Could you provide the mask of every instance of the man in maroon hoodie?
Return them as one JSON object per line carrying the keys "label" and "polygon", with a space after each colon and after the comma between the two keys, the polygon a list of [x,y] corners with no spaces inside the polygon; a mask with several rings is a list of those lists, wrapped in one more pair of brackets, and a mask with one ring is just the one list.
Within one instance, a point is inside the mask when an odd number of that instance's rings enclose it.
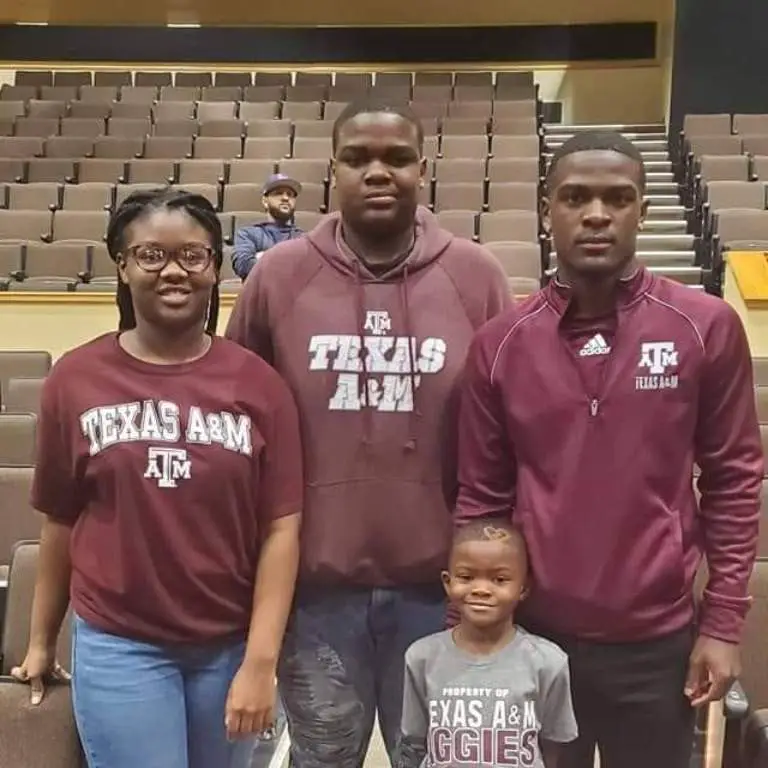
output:
{"label": "man in maroon hoodie", "polygon": [[305,460],[305,504],[299,586],[283,649],[279,684],[290,727],[294,768],[358,768],[363,763],[376,713],[390,755],[400,727],[405,650],[414,640],[443,628],[445,608],[439,574],[447,562],[456,492],[455,450],[458,378],[475,330],[510,304],[508,281],[490,253],[441,229],[432,213],[416,204],[426,169],[422,126],[410,109],[375,103],[351,104],[334,123],[332,169],[340,213],[325,218],[306,238],[279,244],[265,254],[248,277],[226,334],[266,358],[290,384],[299,408]]}
{"label": "man in maroon hoodie", "polygon": [[[644,167],[636,147],[616,133],[586,133],[569,140],[555,153],[548,176],[543,218],[551,231],[558,259],[558,274],[545,289],[487,324],[472,343],[463,390],[460,422],[458,523],[488,515],[510,515],[526,536],[535,584],[524,621],[535,631],[559,642],[569,652],[579,740],[564,748],[560,768],[592,768],[597,744],[604,768],[685,768],[690,758],[695,707],[721,698],[739,671],[738,643],[748,605],[747,586],[756,551],[763,458],[754,401],[750,354],[740,319],[726,302],[651,274],[635,259],[636,236],[646,215]],[[698,614],[692,586],[704,554],[709,577]],[[694,461],[700,468],[698,505],[691,482]]]}

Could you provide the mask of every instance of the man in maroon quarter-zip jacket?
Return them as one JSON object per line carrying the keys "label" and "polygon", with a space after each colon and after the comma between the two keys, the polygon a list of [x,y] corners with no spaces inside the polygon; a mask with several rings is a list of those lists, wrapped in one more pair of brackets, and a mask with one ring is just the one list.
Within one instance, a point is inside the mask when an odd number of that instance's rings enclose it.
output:
{"label": "man in maroon quarter-zip jacket", "polygon": [[[559,768],[592,768],[596,744],[605,768],[685,768],[689,763],[695,707],[722,697],[739,670],[738,642],[749,603],[747,586],[756,551],[763,459],[754,402],[750,354],[740,319],[726,302],[651,274],[635,260],[636,236],[646,215],[643,159],[634,145],[618,134],[590,132],[567,141],[555,154],[548,175],[543,215],[558,254],[558,274],[544,290],[489,322],[476,337],[468,359],[460,421],[458,525],[474,517],[508,515],[520,526],[528,542],[535,585],[522,622],[563,645],[570,656],[573,694],[580,738],[564,748]],[[701,605],[696,611],[692,586],[703,554],[710,574]],[[701,469],[698,506],[692,485],[694,461]]]}

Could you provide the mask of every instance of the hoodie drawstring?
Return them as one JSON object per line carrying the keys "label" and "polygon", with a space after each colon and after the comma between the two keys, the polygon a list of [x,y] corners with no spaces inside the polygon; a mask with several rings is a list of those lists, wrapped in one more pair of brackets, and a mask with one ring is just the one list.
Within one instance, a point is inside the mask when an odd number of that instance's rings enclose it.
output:
{"label": "hoodie drawstring", "polygon": [[417,340],[413,337],[408,293],[408,269],[407,264],[403,270],[402,280],[400,284],[401,290],[401,298],[404,314],[406,335],[408,340],[409,362],[409,374],[412,400],[408,426],[408,438],[405,446],[406,450],[412,451],[416,449],[417,422],[421,415],[416,403],[417,379],[415,346]]}
{"label": "hoodie drawstring", "polygon": [[358,371],[358,390],[361,394],[363,411],[363,445],[368,447],[371,443],[372,417],[370,406],[368,386],[368,360],[369,352],[365,343],[365,332],[364,328],[366,316],[365,307],[365,292],[363,282],[361,278],[359,263],[355,260],[354,265],[357,312],[357,323],[359,331],[360,348],[358,353],[360,364]]}

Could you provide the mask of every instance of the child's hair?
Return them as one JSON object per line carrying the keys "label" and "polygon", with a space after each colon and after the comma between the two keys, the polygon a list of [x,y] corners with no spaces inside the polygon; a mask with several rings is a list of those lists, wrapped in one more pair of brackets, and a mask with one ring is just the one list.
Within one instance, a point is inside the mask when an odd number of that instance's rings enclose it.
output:
{"label": "child's hair", "polygon": [[[213,288],[206,327],[206,332],[212,334],[216,332],[219,308],[219,294],[218,277],[223,261],[223,238],[221,224],[214,207],[206,197],[173,187],[161,187],[154,189],[138,191],[131,194],[120,204],[111,217],[107,228],[106,243],[110,257],[116,262],[119,255],[125,246],[125,232],[134,221],[157,210],[182,210],[204,228],[211,237],[217,280]],[[136,322],[133,304],[128,285],[118,278],[116,298],[119,314],[119,331],[135,329]]]}
{"label": "child's hair", "polygon": [[519,528],[505,518],[481,518],[468,522],[457,529],[454,535],[453,547],[472,541],[503,541],[517,550],[524,559],[527,567],[528,555],[525,540]]}

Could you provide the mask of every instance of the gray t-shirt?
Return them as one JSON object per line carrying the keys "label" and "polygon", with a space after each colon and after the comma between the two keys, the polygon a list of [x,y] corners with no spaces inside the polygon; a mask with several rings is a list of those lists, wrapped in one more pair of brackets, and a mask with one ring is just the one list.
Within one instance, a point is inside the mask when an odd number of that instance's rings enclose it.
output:
{"label": "gray t-shirt", "polygon": [[567,743],[577,737],[577,728],[571,701],[568,661],[565,653],[555,644],[519,629],[510,643],[496,653],[485,656],[472,655],[456,647],[450,630],[435,634],[415,642],[406,653],[402,732],[396,768],[432,768],[462,765],[502,767],[507,766],[544,768],[538,739]]}

